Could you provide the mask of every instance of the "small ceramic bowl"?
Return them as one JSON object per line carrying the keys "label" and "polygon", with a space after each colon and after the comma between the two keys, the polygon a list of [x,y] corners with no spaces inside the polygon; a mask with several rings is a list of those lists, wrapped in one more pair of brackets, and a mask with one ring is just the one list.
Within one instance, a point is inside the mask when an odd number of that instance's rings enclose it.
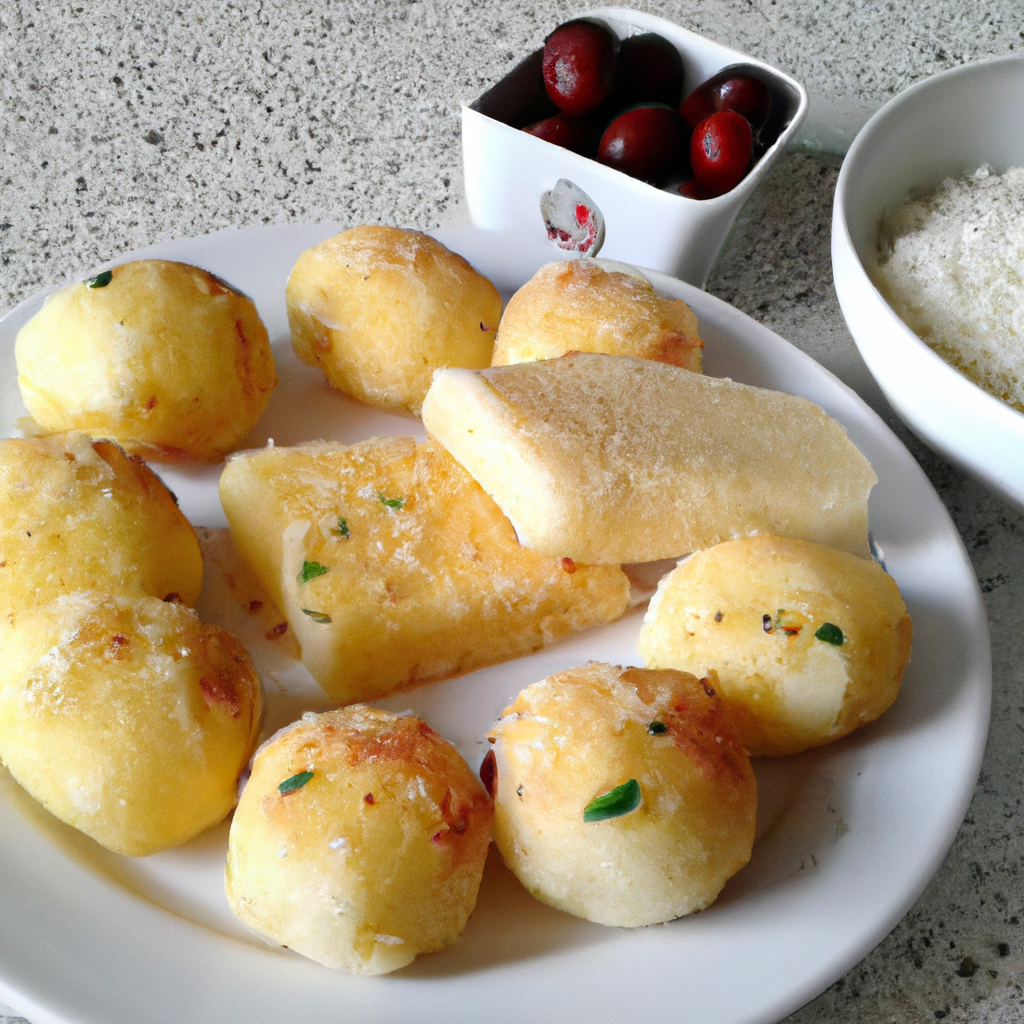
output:
{"label": "small ceramic bowl", "polygon": [[[795,133],[807,110],[807,95],[800,83],[762,62],[686,30],[664,19],[623,8],[600,8],[578,16],[605,23],[618,38],[652,31],[675,44],[683,59],[685,72],[684,95],[725,67],[742,63],[755,69],[779,100],[779,136],[738,186],[718,198],[699,200],[681,196],[676,185],[658,188],[578,154],[521,131],[520,127],[547,115],[532,109],[542,50],[534,52],[492,89],[462,111],[462,140],[468,213],[475,227],[547,237],[547,225],[541,209],[542,198],[564,180],[591,200],[605,229],[601,256],[665,272],[701,287],[737,214]],[[552,244],[552,259],[565,257]]]}
{"label": "small ceramic bowl", "polygon": [[935,75],[907,89],[880,109],[858,134],[842,166],[835,193],[832,236],[832,256],[835,285],[843,315],[864,360],[896,413],[926,444],[1019,508],[1024,510],[1024,416],[970,381],[929,348],[897,317],[872,282],[865,267],[873,265],[882,214],[906,201],[911,190],[930,190],[947,177],[959,177],[989,163],[997,173],[1024,164],[1024,133],[1020,116],[1024,106],[1024,58],[1007,57],[966,65]]}

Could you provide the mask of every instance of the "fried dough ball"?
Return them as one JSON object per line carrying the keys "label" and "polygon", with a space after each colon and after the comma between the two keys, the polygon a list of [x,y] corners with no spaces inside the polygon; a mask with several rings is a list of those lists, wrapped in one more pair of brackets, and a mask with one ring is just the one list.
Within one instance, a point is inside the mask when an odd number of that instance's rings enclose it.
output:
{"label": "fried dough ball", "polygon": [[572,351],[626,355],[665,362],[698,372],[702,369],[702,347],[696,316],[682,300],[663,299],[643,276],[603,268],[598,261],[584,258],[552,263],[543,267],[513,295],[501,317],[491,365],[500,365],[554,358]]}
{"label": "fried dough ball", "polygon": [[493,760],[488,756],[481,771],[495,797],[495,841],[507,864],[532,895],[551,906],[598,923],[630,927],[667,921],[709,906],[730,877],[749,861],[754,835],[757,788],[748,757],[709,682],[675,670],[655,671],[593,663],[552,676],[523,690],[492,731]]}
{"label": "fried dough ball", "polygon": [[501,310],[501,299],[495,287],[462,258],[428,235],[400,228],[367,225],[350,229],[302,253],[295,265],[287,283],[286,300],[294,350],[302,362],[322,368],[332,386],[368,404],[418,415],[434,369],[450,366],[481,368],[490,365],[494,336]]}
{"label": "fried dough ball", "polygon": [[239,446],[259,418],[277,381],[267,333],[252,301],[206,271],[183,263],[140,259],[55,292],[19,333],[15,345],[19,386],[28,411],[44,433],[75,429],[115,440],[132,453],[159,462],[197,461],[214,463]]}
{"label": "fried dough ball", "polygon": [[217,627],[201,624],[191,608],[150,598],[132,599],[80,591],[39,607],[12,612],[0,620],[0,759],[18,782],[53,814],[115,852],[140,857],[181,844],[222,820],[236,801],[237,781],[255,746],[262,708],[262,691],[247,653],[234,637]]}
{"label": "fried dough ball", "polygon": [[134,596],[173,597],[191,606],[198,599],[204,563],[195,531],[175,503],[174,497],[141,459],[127,455],[118,445],[106,440],[95,441],[78,431],[41,438],[0,440],[0,608],[0,612],[20,606],[44,603],[64,593],[93,589]]}
{"label": "fried dough ball", "polygon": [[881,715],[895,701],[911,651],[912,626],[896,582],[874,561],[807,541],[764,535],[729,541],[691,555],[663,579],[645,617],[637,649],[649,667],[718,674],[719,692],[752,755],[786,755],[835,740]]}
{"label": "fried dough ball", "polygon": [[419,954],[439,950],[458,941],[476,901],[491,833],[493,810],[487,794],[454,747],[418,719],[359,705],[323,714],[308,713],[259,749],[231,825],[225,883],[233,912],[257,931],[327,966],[367,975],[387,973],[407,965]]}

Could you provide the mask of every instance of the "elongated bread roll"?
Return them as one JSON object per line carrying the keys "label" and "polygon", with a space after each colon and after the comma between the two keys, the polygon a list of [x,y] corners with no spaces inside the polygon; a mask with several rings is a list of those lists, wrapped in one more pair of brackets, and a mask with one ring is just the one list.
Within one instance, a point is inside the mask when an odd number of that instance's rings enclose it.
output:
{"label": "elongated bread roll", "polygon": [[436,372],[422,410],[425,427],[485,489],[514,524],[521,543],[545,555],[591,564],[651,561],[676,556],[735,537],[767,532],[798,537],[867,556],[868,494],[877,479],[867,460],[847,437],[843,427],[806,399],[700,375],[663,363],[623,356],[577,353],[557,359],[474,371],[450,368]]}

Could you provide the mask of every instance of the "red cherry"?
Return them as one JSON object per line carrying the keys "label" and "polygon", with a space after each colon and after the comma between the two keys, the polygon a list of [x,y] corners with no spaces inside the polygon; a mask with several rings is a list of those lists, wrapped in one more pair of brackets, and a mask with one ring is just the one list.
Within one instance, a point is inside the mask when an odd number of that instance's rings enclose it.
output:
{"label": "red cherry", "polygon": [[603,134],[598,149],[598,161],[655,185],[661,185],[675,172],[684,170],[686,132],[682,121],[675,109],[666,105],[650,104],[631,108],[613,120]]}
{"label": "red cherry", "polygon": [[600,131],[599,126],[596,130],[592,118],[574,118],[559,114],[539,121],[526,127],[523,131],[556,145],[581,153],[593,152],[593,146]]}
{"label": "red cherry", "polygon": [[714,83],[713,79],[705,82],[698,86],[686,97],[680,108],[680,114],[684,121],[691,129],[695,129],[698,125],[716,111],[712,90]]}
{"label": "red cherry", "polygon": [[694,178],[697,188],[709,198],[723,194],[731,190],[745,177],[751,160],[752,146],[752,132],[749,122],[740,114],[734,111],[720,111],[711,115],[694,130],[691,140],[690,153]]}
{"label": "red cherry", "polygon": [[678,50],[671,42],[653,33],[645,33],[625,38],[620,44],[616,60],[613,101],[621,108],[631,104],[657,102],[676,106],[680,100],[684,79],[684,64]]}
{"label": "red cherry", "polygon": [[738,112],[746,118],[755,131],[761,128],[767,120],[771,103],[771,94],[764,82],[750,75],[734,75],[717,84],[711,91],[716,110],[730,110]]}
{"label": "red cherry", "polygon": [[570,115],[581,115],[597,107],[606,98],[612,83],[615,60],[615,38],[609,30],[598,24],[586,21],[572,21],[557,28],[547,40],[543,52],[542,71],[545,87],[550,97],[563,112]]}

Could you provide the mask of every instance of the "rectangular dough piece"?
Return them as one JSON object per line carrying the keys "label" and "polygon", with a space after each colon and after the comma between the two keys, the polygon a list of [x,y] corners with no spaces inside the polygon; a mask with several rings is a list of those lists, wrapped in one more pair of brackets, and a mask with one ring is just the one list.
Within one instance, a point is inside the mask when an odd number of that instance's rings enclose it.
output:
{"label": "rectangular dough piece", "polygon": [[867,496],[878,477],[839,424],[806,399],[694,373],[663,363],[623,356],[575,353],[560,358],[475,371],[454,368],[436,371],[423,407],[423,425],[490,494],[515,526],[520,542],[547,556],[565,556],[586,564],[642,562],[674,557],[736,537],[760,533],[794,536],[869,557]]}
{"label": "rectangular dough piece", "polygon": [[301,647],[303,664],[332,698],[342,703],[377,699],[397,689],[452,676],[529,653],[552,640],[620,617],[629,602],[629,582],[619,566],[590,567],[542,556],[518,544],[512,526],[489,497],[439,444],[404,438],[376,438],[351,446],[323,441],[237,454],[228,461],[221,478],[220,495],[238,549],[277,601]]}

